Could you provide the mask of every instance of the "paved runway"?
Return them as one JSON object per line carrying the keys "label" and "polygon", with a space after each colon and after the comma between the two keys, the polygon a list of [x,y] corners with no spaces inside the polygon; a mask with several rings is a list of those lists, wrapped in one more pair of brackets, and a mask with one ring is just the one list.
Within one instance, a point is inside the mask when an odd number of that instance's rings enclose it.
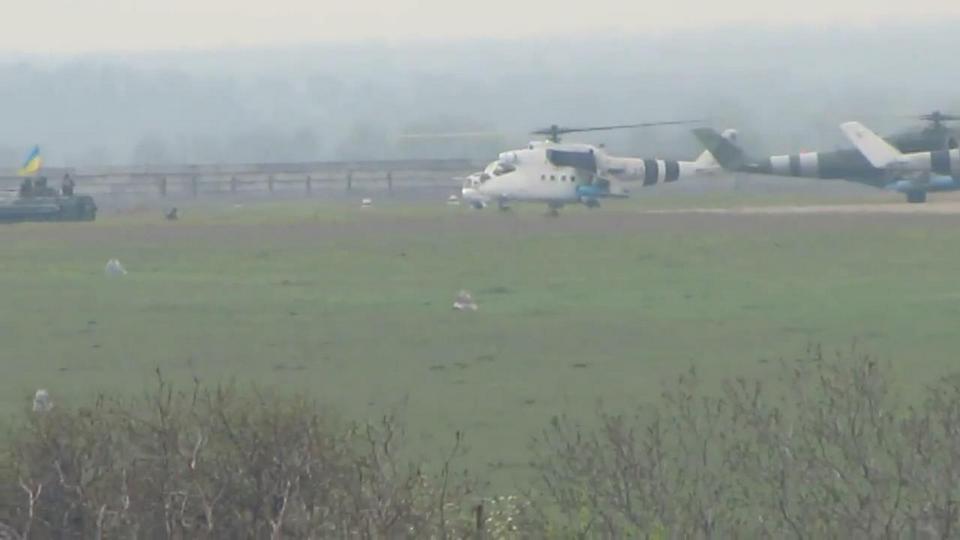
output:
{"label": "paved runway", "polygon": [[798,215],[821,214],[892,214],[929,215],[960,215],[960,201],[944,201],[919,204],[911,204],[903,202],[855,204],[817,205],[782,205],[760,206],[744,206],[724,208],[703,208],[697,207],[669,209],[646,210],[642,213],[653,214],[705,214],[728,215]]}

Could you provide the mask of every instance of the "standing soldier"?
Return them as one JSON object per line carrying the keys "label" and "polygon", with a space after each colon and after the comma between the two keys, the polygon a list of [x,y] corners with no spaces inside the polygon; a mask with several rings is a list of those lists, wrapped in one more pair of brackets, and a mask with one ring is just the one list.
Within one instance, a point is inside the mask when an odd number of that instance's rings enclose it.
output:
{"label": "standing soldier", "polygon": [[63,196],[69,197],[73,195],[74,191],[75,183],[68,172],[63,178],[61,191]]}
{"label": "standing soldier", "polygon": [[40,197],[50,196],[48,185],[47,187],[47,179],[45,176],[41,176],[34,181],[33,190],[33,194]]}
{"label": "standing soldier", "polygon": [[19,194],[21,198],[27,198],[32,197],[33,193],[33,182],[32,178],[28,177],[22,180],[19,190]]}

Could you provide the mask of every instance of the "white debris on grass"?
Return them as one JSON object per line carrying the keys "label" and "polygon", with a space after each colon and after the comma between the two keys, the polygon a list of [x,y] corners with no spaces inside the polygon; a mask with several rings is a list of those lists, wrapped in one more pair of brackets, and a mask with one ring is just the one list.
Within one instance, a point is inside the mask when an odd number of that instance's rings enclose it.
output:
{"label": "white debris on grass", "polygon": [[478,307],[470,292],[462,289],[457,295],[453,307],[454,309],[460,311],[477,311]]}
{"label": "white debris on grass", "polygon": [[447,201],[447,204],[453,206],[459,206],[460,204],[460,199],[455,195],[450,195]]}
{"label": "white debris on grass", "polygon": [[109,277],[117,277],[122,276],[127,274],[126,269],[122,265],[119,260],[114,258],[108,261],[105,267],[105,274]]}
{"label": "white debris on grass", "polygon": [[371,207],[373,203],[372,199],[368,198],[364,198],[361,202],[361,207],[364,208]]}
{"label": "white debris on grass", "polygon": [[33,412],[43,412],[51,410],[53,405],[48,392],[46,389],[38,389],[35,394],[33,405]]}

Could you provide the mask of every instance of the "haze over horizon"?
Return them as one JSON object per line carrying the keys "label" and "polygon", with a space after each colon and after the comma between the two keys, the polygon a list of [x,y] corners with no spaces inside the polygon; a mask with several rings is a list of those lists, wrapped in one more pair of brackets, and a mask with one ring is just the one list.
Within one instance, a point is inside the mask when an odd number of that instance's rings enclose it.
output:
{"label": "haze over horizon", "polygon": [[[757,153],[821,149],[843,144],[837,124],[856,118],[881,131],[916,125],[905,116],[937,109],[960,113],[959,79],[951,71],[960,42],[955,19],[934,22],[901,21],[847,26],[729,24],[656,33],[571,33],[562,39],[541,36],[429,38],[394,42],[384,39],[171,51],[0,54],[0,167],[16,167],[32,144],[41,144],[48,165],[85,165],[464,157],[492,161],[499,151],[525,144],[531,130],[551,124],[590,125],[707,117],[716,128],[738,127],[743,143]],[[585,142],[606,143],[613,152],[646,157],[692,158],[701,151],[686,127],[591,135]],[[403,139],[404,132],[492,131],[488,138],[416,142]]]}
{"label": "haze over horizon", "polygon": [[909,2],[882,0],[807,0],[801,5],[783,0],[726,0],[718,3],[687,0],[647,3],[607,0],[561,4],[551,0],[460,2],[445,0],[355,0],[351,2],[300,0],[130,0],[35,0],[7,5],[3,12],[8,23],[0,35],[0,52],[73,54],[97,51],[117,52],[238,48],[366,40],[433,40],[491,38],[512,38],[621,33],[660,33],[683,29],[711,28],[720,25],[863,25],[928,22],[960,17],[960,4],[941,0],[916,0]]}

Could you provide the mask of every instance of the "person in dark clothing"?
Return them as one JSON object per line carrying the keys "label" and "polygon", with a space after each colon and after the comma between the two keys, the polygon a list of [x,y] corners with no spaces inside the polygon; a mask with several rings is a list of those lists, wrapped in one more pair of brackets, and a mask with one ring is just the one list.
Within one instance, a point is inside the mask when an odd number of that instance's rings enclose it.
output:
{"label": "person in dark clothing", "polygon": [[28,198],[33,196],[33,182],[32,178],[24,178],[20,185],[19,194],[21,198]]}
{"label": "person in dark clothing", "polygon": [[61,191],[63,196],[72,196],[74,193],[75,182],[68,172],[64,177],[62,183]]}
{"label": "person in dark clothing", "polygon": [[44,197],[52,195],[51,191],[47,184],[47,177],[41,176],[34,181],[33,190],[33,195],[41,197]]}

